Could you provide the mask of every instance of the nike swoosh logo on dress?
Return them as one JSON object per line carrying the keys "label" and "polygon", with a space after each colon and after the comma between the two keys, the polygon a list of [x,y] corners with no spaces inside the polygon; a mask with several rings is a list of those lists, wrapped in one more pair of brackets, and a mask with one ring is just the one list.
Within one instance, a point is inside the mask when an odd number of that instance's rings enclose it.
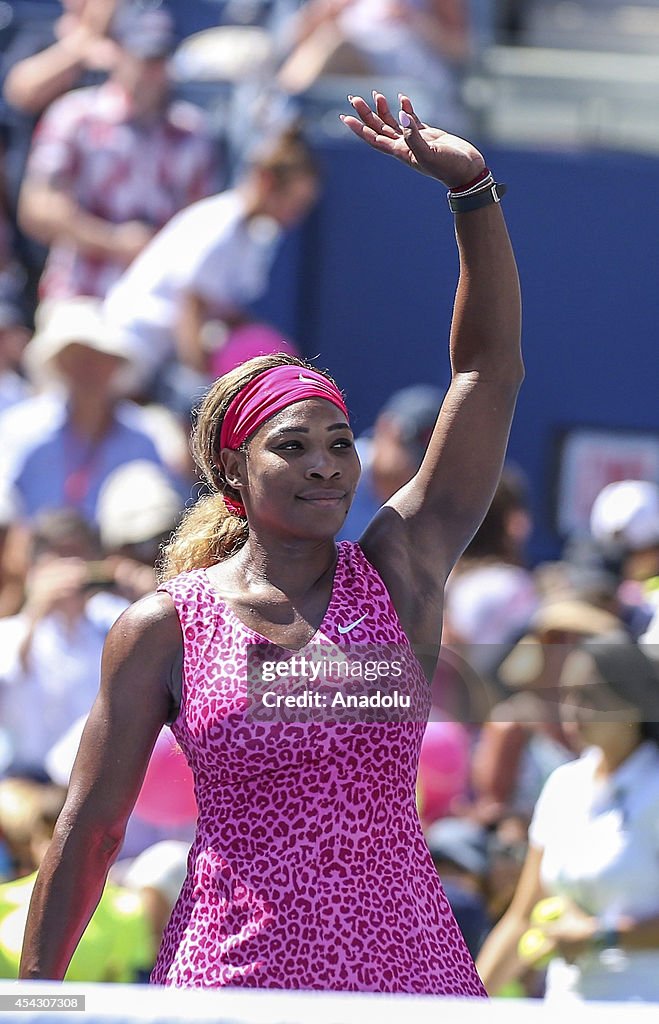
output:
{"label": "nike swoosh logo on dress", "polygon": [[364,613],[362,616],[353,622],[346,626],[337,625],[337,629],[340,634],[344,634],[348,633],[355,627],[365,619],[368,613]]}

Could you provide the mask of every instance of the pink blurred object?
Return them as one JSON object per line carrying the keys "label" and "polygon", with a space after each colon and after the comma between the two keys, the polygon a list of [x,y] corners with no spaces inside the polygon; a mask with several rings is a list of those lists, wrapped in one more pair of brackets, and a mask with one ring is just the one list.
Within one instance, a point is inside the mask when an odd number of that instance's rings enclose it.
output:
{"label": "pink blurred object", "polygon": [[210,355],[210,372],[215,377],[220,377],[238,365],[255,356],[281,352],[298,357],[299,353],[294,344],[277,330],[266,323],[256,322],[241,325],[230,332],[225,343]]}
{"label": "pink blurred object", "polygon": [[431,722],[427,725],[421,746],[417,784],[417,800],[421,821],[424,829],[438,819],[451,813],[451,805],[456,798],[465,795],[468,783],[469,761],[469,738],[467,732],[459,723],[447,721]]}
{"label": "pink blurred object", "polygon": [[135,805],[134,812],[141,820],[157,826],[172,827],[194,822],[197,817],[197,807],[194,794],[193,777],[184,755],[170,730],[165,727],[161,732],[154,747],[141,790]]}

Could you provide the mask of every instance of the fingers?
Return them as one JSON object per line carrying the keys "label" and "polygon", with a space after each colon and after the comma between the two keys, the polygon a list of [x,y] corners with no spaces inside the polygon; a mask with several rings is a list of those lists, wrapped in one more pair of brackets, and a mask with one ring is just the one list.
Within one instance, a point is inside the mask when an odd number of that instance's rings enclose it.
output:
{"label": "fingers", "polygon": [[413,121],[417,129],[424,127],[424,123],[419,119],[413,107],[411,100],[405,94],[399,94],[399,99],[400,109],[406,113]]}
{"label": "fingers", "polygon": [[[339,116],[343,123],[356,135],[372,147],[383,152],[390,154],[394,153],[395,141],[377,132],[373,129],[369,127],[356,117],[349,115],[340,114]],[[400,140],[400,135],[396,137]]]}
{"label": "fingers", "polygon": [[386,124],[399,135],[400,133],[400,127],[389,107],[388,102],[385,96],[373,89],[373,98],[377,113],[383,122]]}
{"label": "fingers", "polygon": [[368,103],[361,96],[348,96],[349,101],[362,122],[376,134],[393,139],[400,138],[400,129],[389,111],[385,98],[381,97],[385,105],[380,104],[380,108],[388,117],[387,121],[376,111],[372,110]]}
{"label": "fingers", "polygon": [[[403,133],[404,140],[410,151],[416,159],[420,167],[423,167],[426,160],[432,156],[432,152],[422,135],[420,130],[423,126],[412,109],[406,109],[402,104],[399,114],[399,120]],[[412,107],[408,100],[409,107]]]}

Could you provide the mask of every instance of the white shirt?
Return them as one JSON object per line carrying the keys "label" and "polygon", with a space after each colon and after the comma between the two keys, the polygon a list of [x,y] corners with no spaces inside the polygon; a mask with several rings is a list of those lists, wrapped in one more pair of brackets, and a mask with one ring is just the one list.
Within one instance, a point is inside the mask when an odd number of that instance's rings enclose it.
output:
{"label": "white shirt", "polygon": [[122,598],[108,593],[97,593],[87,600],[84,613],[71,633],[56,612],[49,615],[36,624],[26,671],[22,666],[19,657],[20,646],[28,631],[28,620],[21,614],[0,620],[0,719],[9,739],[14,761],[26,767],[43,768],[48,751],[79,717],[88,713],[98,692],[102,648],[109,628],[128,603]]}
{"label": "white shirt", "polygon": [[137,358],[148,374],[176,353],[172,327],[176,320],[180,300],[187,290],[198,294],[213,308],[242,308],[265,292],[271,267],[282,231],[273,219],[264,217],[245,218],[245,199],[239,190],[229,190],[194,203],[176,215],[151,241],[108,293],[104,309],[111,323],[134,345]]}
{"label": "white shirt", "polygon": [[[620,914],[640,919],[659,915],[659,748],[649,741],[637,748],[608,780],[596,780],[595,773],[601,754],[597,748],[590,748],[578,759],[558,767],[549,778],[539,797],[529,831],[530,843],[543,850],[540,878],[547,893],[568,897],[588,913],[599,917],[604,926],[614,927]],[[586,953],[574,966],[557,957],[550,963],[547,974],[546,998],[570,993],[585,999],[634,999],[659,1001],[659,949],[628,951],[617,949]]]}
{"label": "white shirt", "polygon": [[14,405],[28,398],[31,393],[31,389],[27,381],[11,370],[7,370],[0,374],[0,415]]}

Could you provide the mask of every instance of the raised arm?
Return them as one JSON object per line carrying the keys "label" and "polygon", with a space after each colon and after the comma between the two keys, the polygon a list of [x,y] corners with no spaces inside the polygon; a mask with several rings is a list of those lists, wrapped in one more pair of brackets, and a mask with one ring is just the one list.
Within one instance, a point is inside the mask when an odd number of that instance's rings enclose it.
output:
{"label": "raised arm", "polygon": [[[401,589],[400,602],[405,603],[405,590],[419,581],[419,569],[427,580],[429,600],[434,600],[433,587],[442,590],[447,574],[480,524],[490,504],[501,472],[517,393],[524,375],[520,347],[521,304],[516,264],[499,202],[490,202],[476,209],[455,214],[455,229],[459,255],[459,278],[450,335],[452,380],[421,466],[415,477],[389,500],[362,537],[362,547],[394,590]],[[357,115],[342,118],[349,128],[370,146],[443,183],[452,193],[464,190],[485,173],[485,158],[468,142],[421,123],[407,97],[401,97],[400,123],[394,118],[384,97],[376,92],[374,110],[359,96],[350,100]],[[438,206],[447,201],[442,193],[438,193]]]}
{"label": "raised arm", "polygon": [[55,99],[74,87],[86,69],[110,70],[116,46],[106,36],[117,0],[86,0],[78,13],[70,12],[63,15],[61,20],[67,22],[67,28],[53,43],[36,53],[16,61],[7,73],[3,88],[4,97],[10,105],[28,114],[38,115]]}
{"label": "raised arm", "polygon": [[167,684],[181,647],[180,626],[170,598],[163,594],[153,594],[127,609],[110,631],[104,650],[100,691],[85,728],[71,778],[67,800],[37,878],[28,915],[19,977],[33,979],[62,979],[78,943],[100,899],[110,865],[120,850],[128,818],[137,798],[156,739],[168,716],[169,698]]}

